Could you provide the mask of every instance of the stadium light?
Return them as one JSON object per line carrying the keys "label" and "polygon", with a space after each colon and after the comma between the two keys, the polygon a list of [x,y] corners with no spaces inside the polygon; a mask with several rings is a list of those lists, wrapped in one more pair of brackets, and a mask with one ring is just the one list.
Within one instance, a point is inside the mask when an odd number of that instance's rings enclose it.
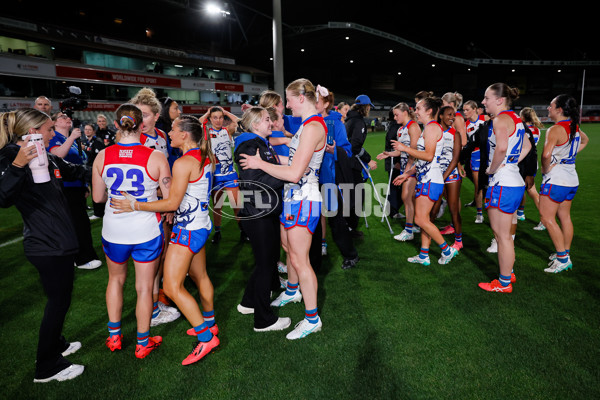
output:
{"label": "stadium light", "polygon": [[214,16],[219,14],[224,17],[230,15],[230,12],[223,9],[216,4],[214,3],[210,3],[206,5],[206,9],[207,13]]}
{"label": "stadium light", "polygon": [[[282,27],[281,6],[281,0],[272,0],[273,4],[273,16],[267,15],[252,8],[243,2],[236,2],[236,6],[243,7],[252,11],[257,14],[261,15],[272,21],[273,27],[273,57],[272,57],[274,72],[274,90],[280,93],[284,93],[283,64]],[[207,14],[214,16],[220,14],[224,17],[230,16],[230,12],[221,8],[215,3],[209,3],[204,8]],[[248,38],[233,6],[230,4],[226,7],[234,12],[232,16],[238,25],[247,44]]]}

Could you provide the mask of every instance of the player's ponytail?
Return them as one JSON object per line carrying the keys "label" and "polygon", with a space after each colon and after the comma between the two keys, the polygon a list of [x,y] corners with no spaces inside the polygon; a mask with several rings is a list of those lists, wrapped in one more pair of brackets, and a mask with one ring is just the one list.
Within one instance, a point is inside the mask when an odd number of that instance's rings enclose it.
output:
{"label": "player's ponytail", "polygon": [[205,126],[201,123],[199,119],[191,115],[184,114],[179,116],[174,122],[174,125],[178,124],[180,130],[188,133],[192,141],[196,143],[200,151],[203,162],[208,158],[213,169],[216,163],[216,159],[213,153],[210,140],[207,136]]}
{"label": "player's ponytail", "polygon": [[557,108],[561,108],[564,116],[570,119],[570,131],[569,142],[571,142],[575,137],[578,127],[580,123],[580,111],[575,99],[571,96],[565,94],[561,94],[556,97],[554,101]]}
{"label": "player's ponytail", "polygon": [[514,88],[507,85],[503,83],[495,83],[488,88],[493,91],[498,97],[506,98],[506,105],[507,109],[511,109],[513,104],[519,97],[520,92],[518,88]]}
{"label": "player's ponytail", "polygon": [[116,121],[122,136],[129,136],[138,133],[142,124],[143,120],[142,111],[136,106],[130,103],[125,103],[118,108],[116,112]]}
{"label": "player's ponytail", "polygon": [[443,103],[442,99],[433,96],[431,97],[427,97],[423,99],[422,99],[425,109],[426,110],[432,109],[431,110],[431,119],[437,121],[437,120],[441,106],[442,107]]}
{"label": "player's ponytail", "polygon": [[36,109],[30,108],[22,108],[15,111],[0,113],[0,149],[5,147],[8,143],[15,143],[25,135],[29,135],[30,129],[38,129],[49,120],[49,116],[46,114]]}

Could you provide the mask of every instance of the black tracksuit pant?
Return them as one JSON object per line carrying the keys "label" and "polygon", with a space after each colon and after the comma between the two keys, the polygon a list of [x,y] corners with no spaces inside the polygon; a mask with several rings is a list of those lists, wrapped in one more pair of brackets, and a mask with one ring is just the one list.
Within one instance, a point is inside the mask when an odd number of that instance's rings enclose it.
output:
{"label": "black tracksuit pant", "polygon": [[275,214],[267,217],[241,221],[241,225],[250,240],[255,260],[255,268],[247,283],[241,303],[244,307],[254,308],[254,327],[260,329],[273,325],[278,319],[271,307],[270,293],[273,287],[274,279],[278,282],[277,273],[277,263],[280,257],[280,230],[279,215]]}
{"label": "black tracksuit pant", "polygon": [[352,236],[346,220],[343,216],[342,210],[343,206],[341,202],[341,196],[338,196],[339,205],[338,212],[333,216],[327,218],[331,231],[331,235],[339,250],[345,260],[353,260],[359,255],[354,245]]}
{"label": "black tracksuit pant", "polygon": [[62,335],[62,331],[66,314],[70,306],[74,275],[74,256],[36,256],[26,255],[27,259],[35,266],[39,273],[41,281],[47,300],[39,332],[35,378],[42,379],[52,376],[71,365],[72,364],[60,354],[68,348],[68,344]]}
{"label": "black tracksuit pant", "polygon": [[79,252],[75,258],[75,264],[81,265],[99,258],[94,248],[91,233],[91,227],[87,211],[87,204],[85,196],[86,188],[82,187],[65,187],[63,191],[68,203],[77,237],[79,244]]}

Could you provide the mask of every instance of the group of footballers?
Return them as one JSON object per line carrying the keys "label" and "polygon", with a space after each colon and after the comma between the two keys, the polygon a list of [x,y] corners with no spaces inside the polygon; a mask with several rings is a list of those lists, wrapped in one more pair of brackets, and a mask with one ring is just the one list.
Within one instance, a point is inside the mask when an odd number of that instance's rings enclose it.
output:
{"label": "group of footballers", "polygon": [[[195,363],[219,346],[219,332],[214,313],[214,289],[206,270],[205,244],[214,228],[213,244],[220,242],[221,196],[226,192],[235,206],[239,188],[233,158],[234,136],[241,119],[217,106],[201,117],[177,114],[167,134],[155,127],[162,108],[151,89],[145,88],[116,111],[117,142],[98,153],[92,168],[92,200],[106,204],[101,237],[109,274],[106,295],[108,317],[106,346],[112,351],[122,350],[123,336],[121,328],[123,293],[128,261],[132,257],[135,269],[137,337],[135,357],[144,358],[162,344],[161,336],[150,336],[150,327],[179,318],[181,311],[190,324],[187,334],[197,339],[190,354],[182,362],[183,366]],[[463,165],[466,152],[475,187],[476,223],[482,223],[485,207],[498,249],[499,279],[478,284],[485,291],[511,293],[514,277],[514,233],[527,187],[531,189],[533,171],[523,175],[518,168],[536,146],[540,125],[523,111],[520,116],[511,109],[519,90],[498,82],[488,87],[482,102],[486,116],[477,111],[477,102],[467,101],[461,111],[462,97],[454,92],[438,98],[429,93],[417,97],[414,110],[403,102],[393,108],[394,119],[400,125],[390,151],[382,152],[377,159],[392,158],[392,163],[398,170],[392,184],[400,186],[406,214],[406,228],[394,238],[400,241],[413,240],[416,229],[421,229],[421,248],[418,255],[408,258],[408,262],[430,265],[429,248],[433,239],[441,249],[440,264],[448,264],[463,248],[459,197],[462,178],[466,175]],[[255,133],[259,141],[265,138],[265,154],[235,154],[239,170],[257,170],[284,183],[279,238],[286,255],[288,277],[284,290],[271,305],[282,306],[291,302],[304,301],[305,317],[285,336],[292,341],[322,330],[317,304],[317,281],[309,255],[316,226],[321,223],[322,205],[319,176],[325,152],[331,150],[327,141],[328,126],[319,111],[329,91],[300,78],[286,87],[286,106],[296,120],[292,135],[268,141],[275,119],[283,118],[283,98],[275,96],[274,110],[258,107],[246,112],[256,114],[242,130]],[[588,144],[588,138],[579,128],[579,109],[573,97],[559,94],[548,107],[548,116],[555,124],[547,130],[540,163],[543,176],[539,197],[529,190],[540,212],[541,223],[547,229],[555,248],[546,272],[556,273],[573,268],[569,251],[574,233],[569,210],[577,189],[576,154]],[[439,230],[434,221],[444,197],[452,216],[452,225]],[[279,318],[256,332],[285,330],[291,321]],[[184,286],[187,275],[197,284],[200,306]],[[285,144],[287,156],[272,157],[273,147]],[[244,314],[253,313],[253,308],[239,305],[237,310]],[[448,244],[442,234],[454,233],[454,244]],[[180,150],[178,158],[169,163],[173,148]],[[247,237],[240,224],[242,240]],[[211,221],[211,202],[215,206]],[[165,296],[159,297],[161,285]]]}
{"label": "group of footballers", "polygon": [[[106,203],[102,229],[102,243],[107,262],[109,275],[106,297],[109,318],[106,345],[111,351],[121,350],[123,341],[121,326],[123,291],[128,261],[131,257],[135,265],[137,334],[136,357],[143,358],[161,345],[163,337],[150,335],[150,327],[176,319],[180,310],[192,326],[186,333],[197,338],[193,350],[181,363],[187,365],[198,361],[219,346],[218,327],[214,319],[213,286],[206,272],[205,245],[214,227],[213,244],[220,242],[221,196],[228,193],[232,202],[236,219],[239,209],[236,205],[239,184],[232,157],[233,136],[241,119],[219,107],[213,107],[201,118],[181,114],[174,119],[168,137],[153,125],[160,112],[151,89],[144,88],[129,102],[120,106],[116,113],[117,142],[99,153],[94,162],[92,180],[92,194],[95,202]],[[318,94],[308,80],[299,80],[289,85],[287,92],[287,106],[300,121],[296,134],[288,142],[289,157],[283,157],[280,165],[264,164],[257,154],[242,154],[238,161],[239,167],[245,169],[263,169],[268,174],[290,184],[284,190],[285,215],[282,219],[281,244],[287,254],[288,283],[280,305],[303,298],[306,306],[305,317],[287,335],[287,339],[297,339],[319,330],[322,324],[317,311],[317,281],[308,256],[313,231],[321,216],[318,174],[324,150],[326,128],[322,119],[315,110]],[[201,308],[183,284],[188,274],[196,284],[200,295]],[[277,322],[255,331],[283,330],[289,326],[289,321]],[[168,162],[169,146],[180,150],[180,154],[171,167]],[[264,114],[270,134],[271,123],[266,109],[260,109]],[[168,317],[154,323],[162,313]],[[167,306],[166,302],[173,302],[178,308]],[[210,215],[211,201],[213,205],[213,221]],[[165,296],[159,298],[161,284]],[[242,240],[247,237],[242,229]]]}
{"label": "group of footballers", "polygon": [[[511,109],[519,91],[501,82],[488,87],[482,102],[485,112],[478,112],[477,102],[467,101],[463,107],[460,93],[448,93],[438,99],[430,93],[417,96],[414,111],[404,102],[393,108],[394,119],[400,126],[390,151],[381,153],[377,159],[391,157],[399,171],[392,184],[403,186],[402,197],[406,213],[406,228],[394,238],[400,241],[413,240],[416,228],[421,231],[421,248],[418,255],[408,258],[408,262],[430,265],[430,247],[432,239],[441,249],[439,264],[448,264],[463,249],[460,198],[461,181],[466,175],[463,165],[465,150],[475,190],[476,223],[483,223],[483,208],[487,211],[494,237],[490,252],[498,252],[499,279],[478,284],[482,290],[509,293],[516,278],[513,269],[515,260],[514,241],[516,222],[522,215],[526,189],[540,211],[541,225],[547,229],[555,248],[545,272],[556,273],[573,268],[569,253],[573,234],[569,208],[578,186],[575,164],[576,154],[586,146],[588,138],[579,128],[578,106],[570,96],[558,95],[548,107],[549,117],[556,124],[548,130],[541,157],[543,180],[539,197],[532,182],[536,172],[519,170],[529,154],[534,157],[541,124],[531,108],[525,108],[519,116]],[[155,171],[149,167],[158,153],[144,149],[135,133],[143,124],[144,113],[126,112],[123,105],[117,113],[117,124],[122,140],[97,158],[94,168],[94,200],[103,201],[107,187],[110,199],[103,227],[103,242],[110,274],[107,296],[110,335],[106,345],[113,351],[121,348],[120,322],[125,261],[132,256],[140,270],[152,262],[163,264],[162,284],[166,294],[184,314],[192,326],[188,333],[197,336],[198,342],[183,364],[196,362],[218,346],[218,328],[214,322],[213,289],[207,274],[204,246],[214,226],[213,244],[220,242],[220,197],[226,189],[235,205],[238,188],[232,153],[233,139],[239,120],[236,116],[220,108],[210,110],[200,118],[180,116],[173,123],[169,143],[183,152],[170,171],[165,157]],[[288,281],[279,303],[305,300],[306,315],[293,337],[302,337],[321,329],[322,323],[317,312],[317,291],[316,278],[310,266],[309,252],[315,225],[320,219],[321,201],[318,174],[322,162],[327,130],[321,115],[315,111],[320,90],[305,80],[290,85],[287,92],[287,107],[303,122],[289,143],[287,165],[266,163],[257,155],[243,155],[239,161],[239,168],[262,169],[267,174],[289,183],[284,190],[285,209],[282,218],[281,243],[287,254]],[[140,253],[140,240],[123,250],[119,246],[138,236],[160,243],[166,229],[171,239],[163,261],[155,252]],[[149,336],[149,318],[139,318],[137,357],[144,357],[159,345],[162,338]],[[198,286],[202,302],[202,312],[182,283],[188,272]],[[452,224],[440,230],[434,222],[443,200],[452,215]],[[146,286],[138,288],[138,302],[155,290],[161,279],[154,275],[145,278]],[[174,212],[173,229],[166,223],[157,225],[161,212]],[[448,244],[442,234],[454,233],[454,244]],[[280,321],[262,330],[283,330]],[[214,225],[209,216],[211,196],[214,206]],[[123,230],[124,226],[139,228],[139,235]],[[135,219],[145,219],[152,229]],[[157,202],[159,188],[163,199]],[[241,307],[243,314],[252,308]]]}
{"label": "group of footballers", "polygon": [[[406,214],[406,224],[404,230],[393,238],[399,241],[413,240],[416,226],[421,232],[421,249],[418,255],[408,258],[408,262],[430,265],[429,247],[432,239],[440,246],[441,254],[438,263],[447,264],[463,249],[460,194],[461,181],[467,174],[463,165],[467,163],[471,170],[475,196],[472,203],[477,209],[475,223],[483,223],[483,208],[487,211],[494,238],[487,252],[498,253],[500,276],[491,282],[481,282],[479,287],[487,291],[511,293],[516,279],[513,269],[515,260],[514,243],[517,221],[525,219],[523,209],[526,192],[533,200],[540,214],[541,223],[533,229],[540,230],[547,229],[555,248],[549,257],[550,262],[544,272],[557,273],[573,268],[569,252],[573,236],[573,227],[570,217],[571,204],[579,184],[575,164],[576,156],[588,143],[588,136],[579,129],[580,115],[576,101],[569,95],[560,95],[553,99],[548,108],[548,116],[555,124],[547,130],[541,156],[542,186],[538,194],[533,180],[538,168],[536,148],[543,126],[532,107],[525,107],[518,116],[512,109],[513,102],[519,97],[519,90],[497,82],[487,88],[482,104],[485,112],[478,112],[477,102],[471,100],[464,103],[461,114],[462,96],[458,93],[446,93],[440,100],[428,92],[417,93],[414,113],[405,102],[393,107],[394,120],[399,124],[395,140],[391,140],[393,151],[385,151],[378,155],[379,160],[392,157],[397,170],[393,185],[403,185],[401,192]],[[451,215],[452,224],[439,229],[433,222],[440,213],[441,202],[446,203]],[[444,239],[443,234],[454,234],[454,243],[450,246]]]}

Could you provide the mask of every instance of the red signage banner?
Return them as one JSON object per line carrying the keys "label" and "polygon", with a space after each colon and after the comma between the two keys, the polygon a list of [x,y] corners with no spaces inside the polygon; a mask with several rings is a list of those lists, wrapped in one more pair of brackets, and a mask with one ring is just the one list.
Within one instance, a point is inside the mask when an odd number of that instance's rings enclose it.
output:
{"label": "red signage banner", "polygon": [[181,88],[181,82],[179,79],[157,76],[153,76],[129,73],[115,72],[108,71],[89,68],[85,68],[57,65],[56,68],[56,76],[69,79],[79,79],[120,83],[127,84],[166,87]]}
{"label": "red signage banner", "polygon": [[215,83],[215,84],[215,89],[218,90],[232,92],[244,92],[244,86],[240,84],[217,83]]}

